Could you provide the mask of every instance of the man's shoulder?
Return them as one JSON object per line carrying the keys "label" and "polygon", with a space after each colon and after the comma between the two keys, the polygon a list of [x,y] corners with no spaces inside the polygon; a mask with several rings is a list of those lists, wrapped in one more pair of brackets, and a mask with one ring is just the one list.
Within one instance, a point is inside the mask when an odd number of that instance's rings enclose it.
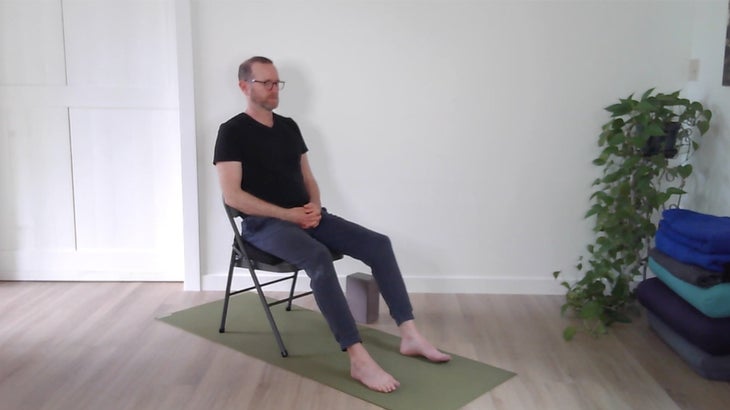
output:
{"label": "man's shoulder", "polygon": [[[221,127],[251,126],[256,125],[256,121],[244,112],[242,112],[232,117],[226,121],[221,124]],[[281,115],[276,113],[272,113],[274,117],[275,121],[289,125],[295,125],[296,127],[296,122],[292,118]]]}
{"label": "man's shoulder", "polygon": [[300,133],[299,128],[296,122],[292,118],[284,116],[274,113],[274,120],[275,124],[279,124],[283,125],[288,129],[293,132],[298,134]]}
{"label": "man's shoulder", "polygon": [[250,117],[246,114],[242,112],[238,114],[226,121],[221,124],[222,129],[223,128],[235,127],[238,126],[245,125],[251,121]]}
{"label": "man's shoulder", "polygon": [[287,117],[276,113],[273,113],[275,120],[276,121],[285,122],[283,123],[292,124],[296,124],[296,123],[291,117]]}

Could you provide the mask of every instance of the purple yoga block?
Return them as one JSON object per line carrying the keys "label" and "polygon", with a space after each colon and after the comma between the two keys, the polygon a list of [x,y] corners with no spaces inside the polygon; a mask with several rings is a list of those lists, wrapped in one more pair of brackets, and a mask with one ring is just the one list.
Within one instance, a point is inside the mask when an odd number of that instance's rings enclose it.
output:
{"label": "purple yoga block", "polygon": [[346,297],[352,314],[356,322],[369,324],[377,320],[379,313],[379,290],[376,282],[372,276],[364,273],[357,272],[347,276],[346,281]]}

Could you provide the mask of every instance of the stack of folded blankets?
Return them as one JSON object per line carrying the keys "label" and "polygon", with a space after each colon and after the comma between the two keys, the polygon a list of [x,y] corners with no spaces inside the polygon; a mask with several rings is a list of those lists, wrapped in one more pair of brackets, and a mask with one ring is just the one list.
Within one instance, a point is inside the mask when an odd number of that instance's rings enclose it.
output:
{"label": "stack of folded blankets", "polygon": [[655,239],[655,247],[649,251],[648,266],[656,277],[643,281],[637,289],[637,298],[647,310],[649,324],[663,340],[675,350],[697,373],[709,379],[730,381],[730,217],[719,217],[682,209],[664,210]]}

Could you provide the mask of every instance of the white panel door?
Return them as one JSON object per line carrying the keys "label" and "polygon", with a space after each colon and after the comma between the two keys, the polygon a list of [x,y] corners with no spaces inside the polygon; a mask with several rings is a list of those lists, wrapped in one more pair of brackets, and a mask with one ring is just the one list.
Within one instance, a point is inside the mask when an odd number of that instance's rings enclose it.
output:
{"label": "white panel door", "polygon": [[0,0],[0,198],[0,279],[45,280],[183,280],[181,169],[176,67],[175,10],[172,0]]}
{"label": "white panel door", "polygon": [[0,264],[3,272],[33,271],[46,269],[58,261],[59,253],[73,252],[75,245],[73,197],[71,174],[67,110],[63,108],[37,107],[21,107],[0,107],[0,197]]}
{"label": "white panel door", "polygon": [[62,9],[60,0],[0,0],[0,60],[0,85],[65,85],[65,80]]}
{"label": "white panel door", "polygon": [[181,217],[180,153],[176,138],[178,126],[177,113],[171,110],[119,109],[79,109],[70,111],[74,175],[74,189],[76,201],[76,228],[78,249],[91,269],[98,258],[108,258],[119,274],[131,270],[142,272],[150,268],[153,272],[179,272],[182,265],[182,257],[170,257],[179,253],[182,238]]}

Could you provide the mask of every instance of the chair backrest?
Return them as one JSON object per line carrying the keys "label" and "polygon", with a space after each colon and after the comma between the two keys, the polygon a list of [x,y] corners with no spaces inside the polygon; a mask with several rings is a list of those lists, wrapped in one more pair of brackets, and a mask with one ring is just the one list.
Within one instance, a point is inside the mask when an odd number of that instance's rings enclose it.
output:
{"label": "chair backrest", "polygon": [[287,272],[299,270],[296,267],[271,254],[259,249],[244,239],[236,219],[244,220],[248,215],[226,204],[224,199],[223,204],[230,224],[234,233],[233,252],[237,254],[236,261],[236,265],[240,267],[247,268],[251,265],[254,269],[258,269],[276,272]]}
{"label": "chair backrest", "polygon": [[248,260],[249,258],[246,252],[246,248],[244,245],[244,241],[242,237],[241,232],[235,218],[240,218],[242,219],[246,216],[242,212],[226,204],[224,198],[223,205],[227,215],[229,222],[234,233],[234,240],[233,249],[238,255],[241,259]]}
{"label": "chair backrest", "polygon": [[238,217],[243,218],[245,218],[247,215],[237,209],[230,206],[226,204],[225,199],[223,199],[223,205],[226,212],[229,218],[233,220],[234,219]]}

